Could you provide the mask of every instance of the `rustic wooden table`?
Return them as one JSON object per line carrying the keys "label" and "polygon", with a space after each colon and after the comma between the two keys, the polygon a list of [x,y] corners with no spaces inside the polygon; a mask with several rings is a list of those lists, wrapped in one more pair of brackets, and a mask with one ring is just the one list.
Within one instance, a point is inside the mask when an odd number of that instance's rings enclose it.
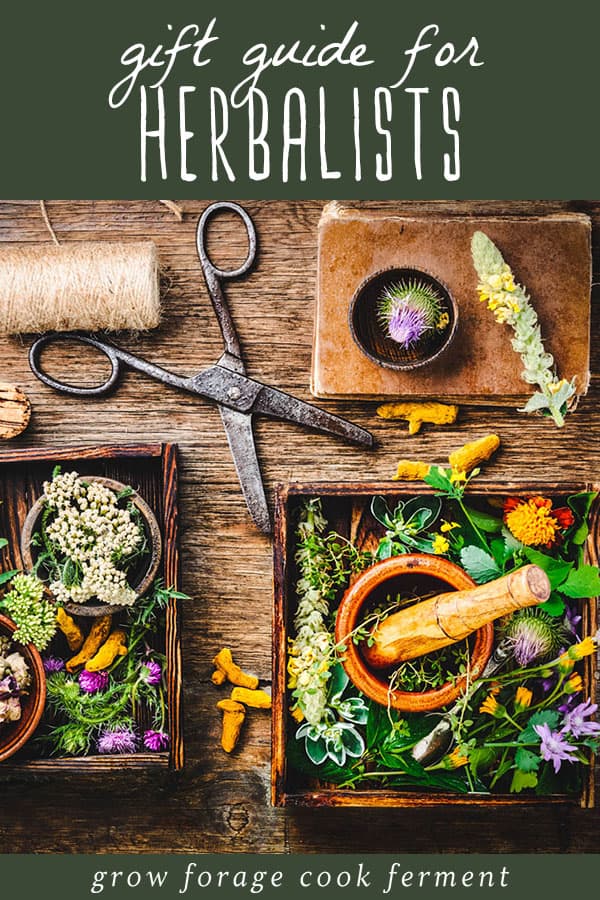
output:
{"label": "rustic wooden table", "polygon": [[[597,851],[600,812],[540,805],[531,822],[518,809],[422,808],[399,810],[275,810],[269,806],[270,723],[266,713],[249,716],[240,750],[230,758],[219,749],[220,720],[210,679],[212,655],[223,645],[231,646],[240,662],[268,683],[271,671],[271,545],[249,522],[216,406],[174,392],[132,372],[109,399],[94,401],[60,396],[35,380],[27,365],[27,343],[18,339],[0,339],[0,379],[14,381],[29,393],[34,411],[31,426],[18,443],[21,447],[170,440],[180,446],[183,587],[194,598],[184,606],[184,644],[186,767],[181,777],[154,782],[125,780],[118,772],[109,780],[3,785],[0,807],[0,845],[4,851],[271,851],[398,852]],[[450,449],[490,429],[502,435],[503,448],[483,479],[590,480],[598,475],[600,429],[599,316],[593,316],[592,388],[562,432],[543,420],[525,419],[510,409],[463,407],[458,424],[408,438],[404,426],[376,420],[374,403],[325,403],[321,405],[372,430],[379,444],[375,452],[361,452],[338,441],[280,423],[259,421],[256,436],[269,496],[277,483],[292,480],[383,480],[390,476],[399,457],[408,455],[443,461]],[[259,233],[259,264],[248,278],[229,286],[228,297],[251,375],[308,400],[316,268],[316,233],[322,202],[245,202]],[[158,331],[125,341],[132,350],[183,375],[214,362],[221,351],[221,338],[204,287],[195,251],[195,224],[205,202],[185,201],[183,223],[157,202],[50,201],[47,208],[60,241],[153,238],[165,271],[165,322]],[[594,246],[600,247],[600,202],[397,202],[387,205],[403,212],[487,213],[549,213],[566,209],[588,213],[594,222]],[[49,237],[36,202],[0,202],[0,241],[47,241]],[[245,237],[239,222],[225,217],[211,228],[217,262],[232,264],[245,254]],[[63,373],[81,371],[81,349],[63,361]]]}

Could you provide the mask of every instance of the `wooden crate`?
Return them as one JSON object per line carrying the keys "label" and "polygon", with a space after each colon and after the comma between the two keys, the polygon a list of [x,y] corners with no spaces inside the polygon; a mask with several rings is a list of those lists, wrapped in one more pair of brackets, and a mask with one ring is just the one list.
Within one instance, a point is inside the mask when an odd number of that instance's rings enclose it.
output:
{"label": "wooden crate", "polygon": [[[290,699],[287,689],[287,642],[293,633],[293,620],[296,604],[295,585],[298,575],[294,560],[296,513],[302,501],[310,497],[321,497],[329,527],[365,546],[384,530],[370,515],[369,504],[371,496],[382,495],[391,503],[418,494],[432,493],[432,489],[422,483],[400,484],[385,482],[372,484],[298,483],[278,487],[274,548],[273,686],[272,755],[272,803],[276,806],[327,806],[401,807],[470,804],[485,806],[529,806],[543,804],[578,804],[585,808],[594,807],[594,759],[591,755],[584,787],[579,797],[570,795],[528,796],[524,795],[431,793],[398,789],[343,790],[334,785],[328,785],[290,770],[286,758]],[[600,490],[598,485],[563,482],[548,484],[519,483],[489,484],[468,491],[471,502],[499,497],[539,494],[557,499],[584,490]],[[600,544],[600,497],[594,503],[590,516],[590,532],[586,548],[587,561],[598,565],[598,548]],[[596,597],[582,603],[583,635],[595,634],[597,628]],[[584,680],[586,696],[595,697],[595,655],[584,659]]]}
{"label": "wooden crate", "polygon": [[[129,445],[75,447],[56,449],[42,448],[4,451],[0,452],[0,535],[6,537],[9,543],[2,556],[2,570],[22,567],[19,545],[22,524],[30,507],[42,492],[43,481],[50,478],[54,466],[60,464],[64,470],[72,469],[83,475],[97,474],[116,479],[132,486],[149,503],[159,523],[163,539],[163,556],[159,574],[167,587],[179,588],[178,519],[177,492],[177,453],[175,444],[133,444]],[[182,666],[178,601],[170,598],[167,609],[163,651],[166,656],[167,696],[169,719],[170,749],[164,752],[139,752],[132,755],[37,758],[34,744],[30,742],[19,753],[0,765],[0,778],[47,775],[84,774],[139,770],[182,769],[184,762],[184,749],[182,723]]]}

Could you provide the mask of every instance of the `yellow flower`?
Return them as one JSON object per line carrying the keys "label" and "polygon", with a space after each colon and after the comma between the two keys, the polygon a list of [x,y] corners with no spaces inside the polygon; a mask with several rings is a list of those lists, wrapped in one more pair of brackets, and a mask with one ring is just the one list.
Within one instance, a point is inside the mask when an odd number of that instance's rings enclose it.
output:
{"label": "yellow flower", "polygon": [[502,287],[503,281],[503,277],[498,274],[492,274],[488,279],[488,283],[493,290],[497,290]]}
{"label": "yellow flower", "polygon": [[597,649],[595,640],[589,636],[582,641],[571,646],[567,652],[567,656],[572,660],[580,660],[585,657],[593,654]]}
{"label": "yellow flower", "polygon": [[443,311],[439,317],[437,324],[437,329],[441,330],[447,327],[450,321],[449,313]]}
{"label": "yellow flower", "polygon": [[574,667],[574,661],[569,657],[568,653],[564,652],[559,658],[558,663],[559,673],[566,674],[571,671]]}
{"label": "yellow flower", "polygon": [[290,709],[290,712],[293,719],[298,723],[302,722],[304,719],[304,715],[301,709],[297,706]]}
{"label": "yellow flower", "polygon": [[559,526],[558,520],[552,514],[552,501],[538,496],[523,502],[515,502],[509,510],[505,512],[504,520],[513,536],[528,546],[550,546],[554,543]]}
{"label": "yellow flower", "polygon": [[452,469],[450,476],[450,482],[453,484],[458,484],[465,483],[467,479],[467,475],[464,470]]}
{"label": "yellow flower", "polygon": [[532,699],[532,691],[522,686],[519,686],[516,691],[514,704],[516,712],[522,712],[530,707]]}
{"label": "yellow flower", "polygon": [[510,270],[504,273],[502,277],[502,285],[504,290],[512,293],[516,290],[516,286],[514,282],[514,276]]}
{"label": "yellow flower", "polygon": [[446,768],[455,769],[463,766],[468,763],[468,757],[462,754],[458,747],[445,757],[444,764]]}
{"label": "yellow flower", "polygon": [[563,386],[567,384],[567,380],[563,378],[561,380],[553,382],[547,386],[551,394],[556,394],[560,390],[561,390]]}
{"label": "yellow flower", "polygon": [[448,533],[454,529],[459,527],[459,523],[454,522],[450,522],[444,521],[440,527],[440,531],[443,533]]}
{"label": "yellow flower", "polygon": [[507,321],[509,314],[508,310],[504,308],[499,308],[494,313],[496,320],[499,324],[503,324]]}
{"label": "yellow flower", "polygon": [[442,534],[436,535],[432,545],[432,549],[433,553],[439,555],[447,553],[449,549],[449,542]]}
{"label": "yellow flower", "polygon": [[497,702],[497,701],[492,693],[490,693],[480,706],[479,711],[481,713],[485,713],[497,718],[502,718],[505,713],[505,707]]}
{"label": "yellow flower", "polygon": [[573,673],[568,680],[564,686],[564,692],[568,694],[573,694],[578,692],[583,689],[583,682],[581,676],[577,673]]}
{"label": "yellow flower", "polygon": [[494,311],[498,308],[500,304],[497,300],[493,299],[490,299],[487,304],[488,308],[492,311]]}

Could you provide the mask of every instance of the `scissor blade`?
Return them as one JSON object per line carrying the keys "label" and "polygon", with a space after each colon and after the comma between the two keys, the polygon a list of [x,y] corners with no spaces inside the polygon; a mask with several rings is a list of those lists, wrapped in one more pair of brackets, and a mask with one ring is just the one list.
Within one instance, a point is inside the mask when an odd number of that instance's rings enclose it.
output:
{"label": "scissor blade", "polygon": [[266,534],[271,534],[271,522],[262,479],[257,457],[252,427],[252,419],[249,414],[237,411],[223,406],[219,406],[220,412],[241,487],[251,517],[261,531]]}
{"label": "scissor blade", "polygon": [[252,412],[258,414],[293,422],[326,433],[336,435],[363,446],[372,447],[374,442],[371,434],[364,429],[344,419],[331,414],[320,408],[273,388],[264,385],[252,406]]}

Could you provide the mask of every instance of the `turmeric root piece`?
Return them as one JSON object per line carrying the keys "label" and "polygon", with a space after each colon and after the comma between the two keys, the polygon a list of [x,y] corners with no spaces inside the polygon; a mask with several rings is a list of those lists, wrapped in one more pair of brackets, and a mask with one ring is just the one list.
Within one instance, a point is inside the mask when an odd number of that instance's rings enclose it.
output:
{"label": "turmeric root piece", "polygon": [[227,698],[218,702],[216,706],[223,711],[223,715],[221,745],[225,752],[230,753],[234,750],[237,744],[245,717],[245,707],[240,703]]}
{"label": "turmeric root piece", "polygon": [[80,650],[84,642],[84,635],[82,630],[73,618],[60,606],[57,607],[56,618],[58,627],[66,637],[69,648],[74,653]]}
{"label": "turmeric root piece", "polygon": [[107,638],[111,630],[112,616],[109,615],[96,618],[87,637],[84,642],[78,654],[70,659],[66,664],[67,671],[71,673],[91,660]]}
{"label": "turmeric root piece", "polygon": [[450,466],[457,471],[468,473],[481,464],[490,458],[500,445],[500,439],[498,435],[494,434],[489,434],[484,437],[468,443],[450,454],[449,459]]}
{"label": "turmeric root piece", "polygon": [[251,690],[240,687],[234,687],[231,694],[231,700],[242,703],[249,707],[271,709],[271,696],[262,690]]}
{"label": "turmeric root piece", "polygon": [[122,656],[127,654],[127,636],[123,629],[118,628],[113,631],[97,652],[86,664],[86,671],[95,672],[104,670],[110,666],[117,656]]}
{"label": "turmeric root piece", "polygon": [[258,687],[259,679],[244,672],[233,660],[230,648],[224,648],[213,658],[213,663],[217,669],[223,672],[229,682],[235,685],[253,690]]}
{"label": "turmeric root piece", "polygon": [[216,669],[211,676],[211,682],[217,686],[224,684],[227,679],[226,673],[220,669]]}
{"label": "turmeric root piece", "polygon": [[438,425],[453,424],[456,420],[459,406],[432,402],[406,402],[404,403],[389,403],[381,405],[377,408],[377,415],[386,419],[404,419],[408,422],[410,435],[414,435],[419,432],[423,423]]}
{"label": "turmeric root piece", "polygon": [[430,471],[430,465],[422,462],[406,460],[400,460],[397,467],[397,471],[392,480],[396,480],[419,481],[424,479]]}

